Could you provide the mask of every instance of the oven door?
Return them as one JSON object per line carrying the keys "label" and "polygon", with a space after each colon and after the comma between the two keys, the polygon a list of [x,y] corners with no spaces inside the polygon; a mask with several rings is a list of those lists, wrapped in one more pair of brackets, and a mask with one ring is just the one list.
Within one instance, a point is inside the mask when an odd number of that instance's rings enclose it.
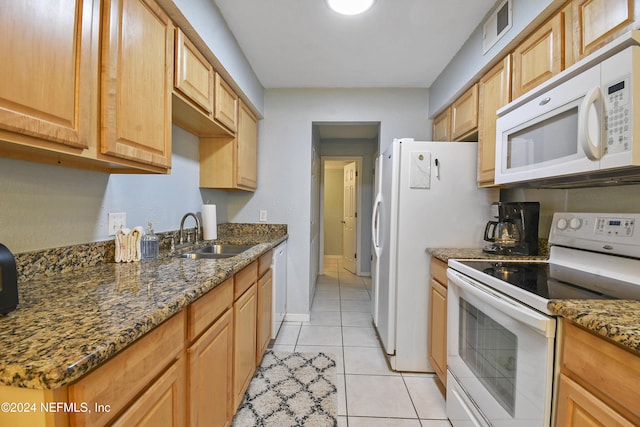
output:
{"label": "oven door", "polygon": [[[447,414],[454,426],[484,425],[521,427],[526,426],[549,426],[551,418],[551,400],[554,360],[555,319],[532,309],[476,281],[449,268],[448,273],[448,329],[447,336],[449,377],[456,383],[447,389]],[[471,414],[480,415],[474,418]]]}

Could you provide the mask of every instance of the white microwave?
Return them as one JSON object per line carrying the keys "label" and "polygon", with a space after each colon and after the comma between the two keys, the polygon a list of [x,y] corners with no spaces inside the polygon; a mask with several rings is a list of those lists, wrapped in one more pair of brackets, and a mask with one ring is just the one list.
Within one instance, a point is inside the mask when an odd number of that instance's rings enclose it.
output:
{"label": "white microwave", "polygon": [[583,61],[561,76],[499,110],[497,123],[495,183],[508,185],[516,183],[542,187],[568,187],[640,182],[640,46],[629,46],[600,61]]}

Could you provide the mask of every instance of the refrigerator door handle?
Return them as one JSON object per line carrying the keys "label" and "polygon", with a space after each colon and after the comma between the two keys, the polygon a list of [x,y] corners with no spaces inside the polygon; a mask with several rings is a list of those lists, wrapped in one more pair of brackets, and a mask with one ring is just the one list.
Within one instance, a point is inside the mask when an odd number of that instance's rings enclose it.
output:
{"label": "refrigerator door handle", "polygon": [[379,256],[381,252],[380,239],[380,228],[379,224],[380,216],[380,209],[382,202],[382,197],[380,193],[378,193],[374,202],[374,206],[372,218],[372,234],[373,246],[376,256]]}

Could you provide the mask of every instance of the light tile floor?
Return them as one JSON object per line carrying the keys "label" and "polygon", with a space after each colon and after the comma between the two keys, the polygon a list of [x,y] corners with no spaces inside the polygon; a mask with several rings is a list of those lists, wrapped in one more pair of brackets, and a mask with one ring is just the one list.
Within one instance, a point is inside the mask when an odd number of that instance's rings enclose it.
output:
{"label": "light tile floor", "polygon": [[325,274],[319,276],[311,309],[311,320],[307,322],[284,322],[273,346],[273,350],[290,351],[323,351],[334,354],[337,363],[338,381],[338,426],[361,427],[394,427],[451,427],[445,412],[445,402],[431,374],[400,373],[390,370],[372,325],[371,306],[371,278],[357,276],[343,269],[339,259],[327,257],[325,261]]}

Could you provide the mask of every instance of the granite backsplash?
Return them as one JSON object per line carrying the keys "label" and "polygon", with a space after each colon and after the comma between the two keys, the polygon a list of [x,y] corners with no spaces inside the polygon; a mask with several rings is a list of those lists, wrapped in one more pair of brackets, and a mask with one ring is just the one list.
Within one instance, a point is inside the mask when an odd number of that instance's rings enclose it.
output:
{"label": "granite backsplash", "polygon": [[[106,262],[114,262],[115,248],[114,239],[109,240],[35,251],[15,254],[16,263],[19,281],[28,280],[39,276],[71,272],[76,269],[91,267]],[[287,234],[287,224],[281,224],[224,223],[218,225],[218,237],[215,242],[232,244],[239,243],[246,243],[248,239],[257,244],[267,241],[274,235]],[[160,257],[173,256],[172,250],[178,242],[179,230],[157,233],[160,241]]]}

